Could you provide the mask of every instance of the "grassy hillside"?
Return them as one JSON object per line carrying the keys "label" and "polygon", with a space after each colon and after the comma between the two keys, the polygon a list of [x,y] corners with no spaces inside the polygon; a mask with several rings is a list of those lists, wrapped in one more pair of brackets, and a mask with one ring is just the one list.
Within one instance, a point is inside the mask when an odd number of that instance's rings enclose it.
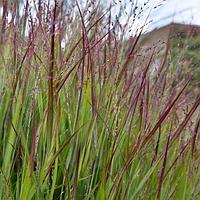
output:
{"label": "grassy hillside", "polygon": [[[177,68],[182,70],[182,76],[183,76],[188,73],[192,74],[193,78],[193,80],[195,80],[199,81],[200,79],[200,59],[199,55],[200,49],[200,26],[182,24],[178,24],[174,23],[157,29],[151,32],[144,35],[141,43],[145,46],[150,47],[155,44],[159,49],[161,45],[163,49],[167,46],[165,45],[168,41],[169,36],[170,38],[170,51],[171,59],[173,59],[173,62],[176,67]],[[177,64],[177,63],[179,63],[178,67]],[[163,51],[160,52],[164,53]]]}

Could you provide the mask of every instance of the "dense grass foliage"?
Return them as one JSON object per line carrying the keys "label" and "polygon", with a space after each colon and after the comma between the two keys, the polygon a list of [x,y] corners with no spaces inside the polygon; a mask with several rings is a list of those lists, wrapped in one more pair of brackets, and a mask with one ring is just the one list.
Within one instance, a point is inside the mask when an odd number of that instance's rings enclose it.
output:
{"label": "dense grass foliage", "polygon": [[[193,69],[188,74],[187,67],[178,58],[179,54],[173,54],[170,31],[161,56],[159,45],[147,49],[144,45],[139,45],[144,26],[139,27],[134,36],[127,40],[128,24],[120,24],[119,17],[124,14],[121,9],[117,18],[112,17],[112,4],[107,10],[97,1],[87,1],[86,6],[78,2],[56,2],[52,5],[45,1],[40,0],[33,4],[25,0],[23,14],[19,14],[20,5],[17,0],[12,3],[3,0],[2,7],[0,43],[0,199],[40,199],[107,199],[111,200],[122,199],[178,199],[200,199],[200,160],[199,137],[200,116],[199,107],[200,101],[199,78],[193,79]],[[136,10],[145,10],[145,6],[152,2],[148,1],[143,7],[136,9],[135,3],[130,16],[137,18],[139,14]],[[194,48],[193,42],[189,48]],[[8,20],[8,14],[12,17]]]}

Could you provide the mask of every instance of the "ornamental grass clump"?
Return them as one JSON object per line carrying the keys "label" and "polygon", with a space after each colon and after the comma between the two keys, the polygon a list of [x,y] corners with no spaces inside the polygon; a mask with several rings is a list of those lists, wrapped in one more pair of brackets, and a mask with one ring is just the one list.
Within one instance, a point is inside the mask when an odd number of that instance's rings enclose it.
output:
{"label": "ornamental grass clump", "polygon": [[182,65],[177,58],[180,55],[172,55],[172,29],[167,34],[167,40],[147,47],[143,41],[144,29],[150,22],[147,15],[142,25],[138,26],[133,25],[144,15],[150,6],[153,10],[160,6],[148,1],[141,5],[132,2],[129,10],[119,1],[106,7],[103,3],[95,0],[87,1],[48,1],[40,0],[36,1],[10,2],[5,0],[1,3],[2,9],[0,23],[0,155],[0,199],[141,199],[200,199],[199,133],[200,117],[199,107],[200,101],[199,80],[193,79],[193,71],[186,73],[187,66]]}

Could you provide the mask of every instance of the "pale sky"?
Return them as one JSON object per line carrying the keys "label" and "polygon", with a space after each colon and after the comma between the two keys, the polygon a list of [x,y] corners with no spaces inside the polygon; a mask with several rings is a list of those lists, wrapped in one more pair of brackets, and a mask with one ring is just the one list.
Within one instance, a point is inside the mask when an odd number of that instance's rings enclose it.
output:
{"label": "pale sky", "polygon": [[167,24],[173,21],[178,22],[184,23],[195,24],[200,25],[200,0],[167,0],[162,7],[159,8],[152,16],[155,22],[154,26],[159,26],[165,24]]}
{"label": "pale sky", "polygon": [[[131,9],[131,5],[133,2],[135,6],[137,1],[138,8],[136,13],[138,14],[135,21],[132,18],[130,21],[128,31],[130,28],[130,31],[128,35],[130,35],[134,34],[136,29],[140,29],[144,24],[144,22],[148,15],[148,19],[147,22],[150,21],[150,23],[149,24],[145,26],[144,31],[149,31],[163,26],[168,24],[172,22],[200,25],[200,0],[110,0],[110,2],[111,2],[115,5],[112,12],[114,14],[118,12],[120,7],[124,7],[124,12],[123,10],[122,16],[119,21],[123,24],[127,21],[127,17],[125,13],[129,13]],[[139,14],[140,12],[141,7],[143,7],[143,11],[141,15]],[[104,0],[108,2],[109,2],[109,0]],[[106,4],[109,5],[109,3]]]}

